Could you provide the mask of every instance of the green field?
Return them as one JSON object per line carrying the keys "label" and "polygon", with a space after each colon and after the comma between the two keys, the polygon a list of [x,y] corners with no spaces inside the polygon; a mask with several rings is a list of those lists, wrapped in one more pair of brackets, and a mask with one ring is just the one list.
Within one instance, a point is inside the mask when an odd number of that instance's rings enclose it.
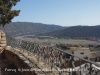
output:
{"label": "green field", "polygon": [[52,42],[86,42],[88,40],[76,39],[45,39]]}
{"label": "green field", "polygon": [[55,38],[51,36],[39,36],[40,38],[39,39],[43,38],[42,39],[42,40],[46,40],[54,42],[66,42],[64,41],[73,42],[84,42],[88,40],[82,39],[61,39]]}

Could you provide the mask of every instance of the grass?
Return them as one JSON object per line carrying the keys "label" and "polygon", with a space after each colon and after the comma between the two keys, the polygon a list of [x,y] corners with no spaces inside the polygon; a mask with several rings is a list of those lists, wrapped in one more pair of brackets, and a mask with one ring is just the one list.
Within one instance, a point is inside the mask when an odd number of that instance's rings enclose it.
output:
{"label": "grass", "polygon": [[55,42],[86,42],[88,40],[76,39],[47,39],[48,41]]}
{"label": "grass", "polygon": [[65,42],[66,41],[71,42],[69,41],[74,42],[84,42],[88,40],[78,39],[59,39],[53,38],[50,36],[40,36],[40,37],[49,41],[56,42]]}

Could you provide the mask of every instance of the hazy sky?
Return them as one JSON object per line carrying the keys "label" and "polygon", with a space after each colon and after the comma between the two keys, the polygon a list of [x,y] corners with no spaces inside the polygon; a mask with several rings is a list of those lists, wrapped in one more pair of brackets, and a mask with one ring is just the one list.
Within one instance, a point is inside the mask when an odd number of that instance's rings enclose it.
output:
{"label": "hazy sky", "polygon": [[12,9],[17,9],[21,10],[20,14],[19,16],[14,18],[12,21],[15,22],[19,21],[22,22],[34,22],[38,23],[53,24],[65,26],[83,25],[99,25],[100,23],[100,0],[22,0]]}

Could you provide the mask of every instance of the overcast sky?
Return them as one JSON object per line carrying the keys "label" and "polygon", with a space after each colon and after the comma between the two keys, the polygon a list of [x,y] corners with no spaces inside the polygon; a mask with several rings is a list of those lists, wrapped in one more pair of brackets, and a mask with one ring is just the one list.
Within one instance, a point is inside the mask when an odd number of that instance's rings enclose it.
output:
{"label": "overcast sky", "polygon": [[68,26],[83,25],[99,25],[100,23],[100,0],[22,0],[12,9],[17,9],[21,10],[20,14],[19,16],[14,18],[12,21],[15,22],[19,21],[22,22],[32,22],[39,23],[50,24],[54,24],[64,26]]}

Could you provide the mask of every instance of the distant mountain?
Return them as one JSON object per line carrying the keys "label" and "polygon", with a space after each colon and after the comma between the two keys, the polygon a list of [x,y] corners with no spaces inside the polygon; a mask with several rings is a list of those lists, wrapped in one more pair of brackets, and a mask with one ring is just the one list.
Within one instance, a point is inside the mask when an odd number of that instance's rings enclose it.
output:
{"label": "distant mountain", "polygon": [[41,34],[38,35],[42,35],[43,37],[43,35],[47,36],[51,36],[61,38],[92,38],[90,37],[95,38],[100,38],[100,25],[96,25],[98,26],[76,26],[68,27],[62,30],[59,30],[47,33]]}
{"label": "distant mountain", "polygon": [[4,26],[6,27],[0,27],[0,30],[3,30],[6,34],[11,36],[24,35],[32,35],[42,33],[51,32],[57,30],[63,29],[63,27],[61,26],[55,25],[51,25],[39,23],[23,22],[13,22],[7,25]]}

